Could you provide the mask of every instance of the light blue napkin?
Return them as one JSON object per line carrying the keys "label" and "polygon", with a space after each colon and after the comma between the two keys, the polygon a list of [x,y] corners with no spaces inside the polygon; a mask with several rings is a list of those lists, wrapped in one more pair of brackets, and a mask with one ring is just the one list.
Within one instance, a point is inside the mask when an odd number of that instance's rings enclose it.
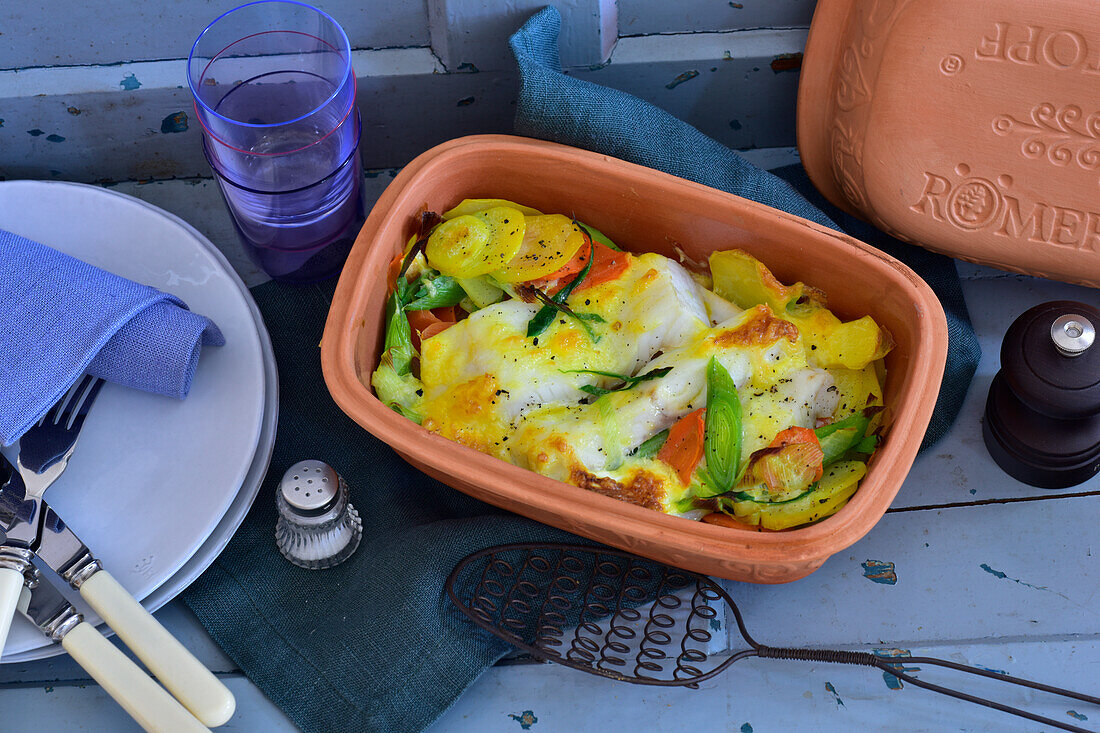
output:
{"label": "light blue napkin", "polygon": [[208,318],[188,311],[185,303],[175,297],[105,271],[46,246],[0,229],[0,443],[7,445],[21,437],[85,372],[119,384],[181,399],[188,394],[202,345],[220,346],[226,342],[218,327]]}

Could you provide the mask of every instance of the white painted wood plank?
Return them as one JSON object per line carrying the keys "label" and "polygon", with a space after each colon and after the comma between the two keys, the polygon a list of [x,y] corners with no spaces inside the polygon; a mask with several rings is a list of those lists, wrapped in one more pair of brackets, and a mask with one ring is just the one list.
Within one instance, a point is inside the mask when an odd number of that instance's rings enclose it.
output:
{"label": "white painted wood plank", "polygon": [[981,423],[990,382],[1000,366],[1000,347],[1003,336],[1013,321],[1030,307],[1052,300],[1075,300],[1100,307],[1100,290],[1023,276],[971,265],[965,268],[964,292],[968,308],[982,348],[982,358],[959,417],[949,434],[927,454],[919,457],[894,503],[894,508],[997,499],[1046,496],[1086,491],[1100,491],[1100,475],[1076,487],[1059,490],[1038,489],[1019,482],[1002,472],[988,455],[981,434]]}
{"label": "white painted wood plank", "polygon": [[642,35],[660,33],[701,32],[773,27],[804,27],[809,25],[816,0],[679,0],[675,2],[656,0],[619,0],[619,31],[622,36]]}
{"label": "white painted wood plank", "polygon": [[[0,720],[4,731],[41,731],[45,733],[80,731],[87,733],[140,733],[141,729],[97,684],[51,685],[22,688],[0,688]],[[299,729],[243,675],[218,675],[237,699],[235,715],[217,731],[227,733],[234,731],[252,733],[296,733]]]}
{"label": "white painted wood plank", "polygon": [[[179,601],[172,601],[154,614],[159,622],[209,669],[217,674],[239,672],[237,665],[225,655],[205,631],[191,611]],[[0,688],[13,684],[28,685],[39,683],[46,685],[71,683],[75,681],[91,684],[90,676],[65,653],[48,659],[26,662],[0,664]],[[140,665],[132,653],[113,635],[109,640],[130,658]]]}
{"label": "white painted wood plank", "polygon": [[[195,120],[183,60],[109,66],[0,71],[0,176],[90,181],[138,180],[208,176],[210,171],[202,156],[199,126]],[[793,109],[798,73],[775,73],[769,66],[775,55],[797,51],[805,41],[804,30],[623,39],[617,47],[610,66],[574,69],[578,77],[625,90],[663,107],[733,148],[781,147],[794,145]],[[398,167],[433,145],[464,134],[511,131],[518,80],[514,71],[447,74],[429,49],[394,49],[353,53],[359,84],[358,104],[363,118],[362,157],[367,168]]]}
{"label": "white painted wood plank", "polygon": [[[905,684],[901,689],[892,689],[878,670],[825,664],[752,659],[741,661],[697,690],[646,687],[614,682],[552,664],[497,668],[487,671],[427,733],[519,733],[522,729],[542,733],[569,733],[573,731],[677,731],[761,733],[772,731],[905,731],[909,733],[939,733],[964,730],[973,733],[1021,733],[1045,729],[1033,723]],[[1022,674],[1096,694],[1096,666],[1100,645],[1095,640],[1049,643],[1019,643],[912,649],[913,654],[943,655],[952,660]],[[968,689],[1073,725],[1095,728],[1100,712],[1095,706],[990,683],[976,678],[973,684],[962,675],[937,675],[925,668],[918,674],[923,680],[970,685]]]}
{"label": "white painted wood plank", "polygon": [[[807,730],[848,731],[904,730],[910,733],[941,733],[946,730],[965,730],[974,733],[1011,733],[1040,730],[1039,726],[907,685],[895,690],[877,670],[812,663],[746,660],[696,690],[647,688],[612,682],[554,665],[523,665],[489,669],[427,733],[516,733],[524,729],[542,733],[619,730],[674,730],[754,732]],[[1089,640],[1038,643],[1020,642],[909,649],[913,655],[926,654],[1021,674],[1095,694],[1096,665],[1100,644]],[[51,686],[22,689],[0,689],[0,707],[11,730],[82,730],[91,733],[126,733],[139,730],[97,686]],[[936,676],[926,668],[917,673],[921,678],[954,684],[972,684],[966,689],[1076,725],[1093,726],[1100,713],[1095,706],[995,685],[976,678],[972,683],[962,675]],[[221,730],[273,733],[292,733],[298,729],[246,679],[235,676],[223,678],[238,700],[238,713]]]}
{"label": "white painted wood plank", "polygon": [[[145,60],[186,58],[195,39],[208,24],[223,13],[243,4],[242,0],[205,0],[199,2],[143,3],[126,0],[103,0],[93,3],[76,0],[55,0],[51,2],[0,3],[0,69],[61,65],[108,64]],[[328,0],[320,4],[344,29],[353,48],[374,48],[400,46],[427,46],[429,42],[425,0]]]}
{"label": "white painted wood plank", "polygon": [[[507,3],[492,2],[488,0],[429,0],[428,16],[432,48],[450,72],[471,67],[486,71],[510,70],[514,63],[507,41],[510,35],[535,13],[547,5],[546,0],[513,0]],[[615,0],[564,0],[555,4],[562,16],[562,25],[560,42],[562,62],[567,66],[597,64],[605,61],[613,48],[617,37],[617,10]]]}
{"label": "white painted wood plank", "polygon": [[736,149],[792,146],[795,141],[794,109],[799,75],[797,70],[774,71],[771,65],[787,56],[801,52],[807,35],[803,29],[780,31],[753,31],[631,38],[620,39],[608,66],[590,69],[573,69],[570,73],[579,78],[628,92],[660,107],[726,145]]}
{"label": "white painted wood plank", "polygon": [[1100,496],[887,514],[861,541],[830,558],[818,571],[795,583],[777,586],[724,583],[744,614],[747,627],[759,642],[779,646],[808,645],[843,648],[884,643],[893,646],[935,643],[960,643],[983,639],[1096,637],[1096,607],[1100,600],[1100,543],[1094,530],[1100,517]]}

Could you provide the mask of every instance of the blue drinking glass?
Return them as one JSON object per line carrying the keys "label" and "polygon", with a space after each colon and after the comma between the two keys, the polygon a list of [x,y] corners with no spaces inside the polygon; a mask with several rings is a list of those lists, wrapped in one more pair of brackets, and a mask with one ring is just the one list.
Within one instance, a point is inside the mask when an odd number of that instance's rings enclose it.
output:
{"label": "blue drinking glass", "polygon": [[263,0],[243,5],[218,17],[197,37],[188,59],[188,80],[195,102],[196,116],[203,128],[203,146],[244,247],[252,259],[274,279],[290,282],[314,282],[338,273],[364,220],[360,193],[362,172],[357,150],[362,125],[355,103],[356,85],[348,37],[332,17],[314,7],[291,0]]}

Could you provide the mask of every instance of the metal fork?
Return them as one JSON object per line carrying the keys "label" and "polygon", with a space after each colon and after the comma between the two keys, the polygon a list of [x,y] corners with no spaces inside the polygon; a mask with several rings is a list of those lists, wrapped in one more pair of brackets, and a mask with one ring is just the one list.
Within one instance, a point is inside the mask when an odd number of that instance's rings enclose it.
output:
{"label": "metal fork", "polygon": [[43,515],[42,496],[66,468],[89,410],[98,395],[103,383],[101,379],[85,376],[58,401],[52,409],[19,440],[15,472],[5,471],[4,481],[0,485],[0,528],[5,536],[0,549],[0,651],[4,645],[25,577],[32,572],[32,557],[41,532]]}
{"label": "metal fork", "polygon": [[19,440],[18,447],[17,467],[27,487],[28,495],[40,497],[66,468],[88,413],[103,385],[103,380],[86,375],[62,397],[52,409]]}
{"label": "metal fork", "polygon": [[[25,514],[25,509],[33,506],[35,514],[30,541],[25,547],[29,554],[58,574],[92,607],[180,703],[204,724],[213,727],[225,723],[233,714],[236,705],[232,693],[113,578],[87,547],[42,498],[42,494],[65,469],[88,411],[103,382],[87,378],[74,387],[45,418],[27,432],[20,441],[15,480],[0,488],[0,529],[4,529],[5,516]],[[16,533],[27,534],[25,527],[17,526]],[[21,476],[25,491],[16,482]],[[9,530],[7,546],[14,536]]]}

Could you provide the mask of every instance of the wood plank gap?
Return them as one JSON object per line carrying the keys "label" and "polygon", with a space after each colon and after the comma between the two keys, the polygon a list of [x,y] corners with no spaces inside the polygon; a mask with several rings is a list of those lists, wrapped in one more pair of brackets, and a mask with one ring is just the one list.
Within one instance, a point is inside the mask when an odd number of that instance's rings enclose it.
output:
{"label": "wood plank gap", "polygon": [[900,513],[955,508],[1042,501],[1100,496],[1100,490],[1093,491],[1071,492],[1041,496],[1013,497],[937,504],[932,504],[892,508],[888,509],[886,513]]}
{"label": "wood plank gap", "polygon": [[800,25],[778,25],[774,26],[758,26],[726,30],[681,30],[662,32],[650,32],[631,34],[623,34],[619,35],[620,40],[628,38],[632,39],[656,36],[683,36],[706,35],[729,35],[748,32],[763,31],[797,31],[808,32],[810,26]]}
{"label": "wood plank gap", "polygon": [[[98,686],[97,682],[90,677],[73,677],[75,678],[55,679],[44,678],[42,679],[0,683],[0,690],[15,689],[32,689],[44,687],[71,687]],[[238,679],[245,678],[244,672],[238,669],[231,671],[213,671],[214,676],[220,679]]]}

